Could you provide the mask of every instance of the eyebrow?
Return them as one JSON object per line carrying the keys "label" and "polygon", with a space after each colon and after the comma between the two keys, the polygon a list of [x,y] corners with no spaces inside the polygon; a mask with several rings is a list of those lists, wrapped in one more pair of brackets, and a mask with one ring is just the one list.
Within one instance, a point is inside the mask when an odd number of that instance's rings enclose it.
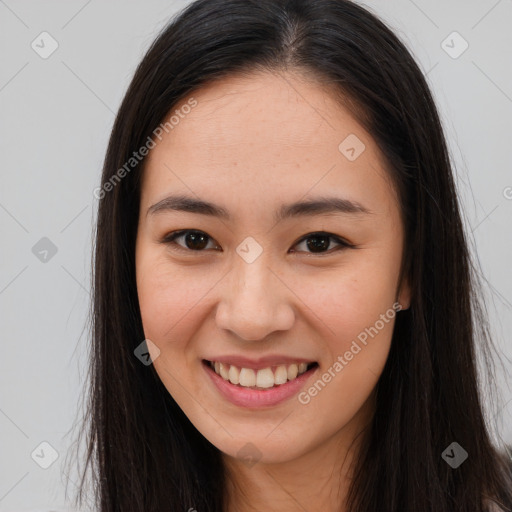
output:
{"label": "eyebrow", "polygon": [[[357,202],[342,198],[334,197],[326,197],[322,196],[313,198],[309,200],[296,202],[282,205],[277,209],[274,215],[274,222],[278,222],[289,218],[337,213],[350,214],[372,214],[373,212]],[[149,207],[146,216],[149,214],[155,214],[167,211],[181,211],[215,217],[227,220],[231,220],[231,216],[225,208],[207,201],[184,195],[171,195]]]}

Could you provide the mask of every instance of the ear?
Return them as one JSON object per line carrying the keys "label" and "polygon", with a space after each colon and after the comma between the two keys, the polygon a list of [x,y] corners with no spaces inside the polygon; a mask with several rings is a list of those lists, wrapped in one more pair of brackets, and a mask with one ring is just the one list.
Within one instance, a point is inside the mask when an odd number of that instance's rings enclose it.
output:
{"label": "ear", "polygon": [[411,289],[409,279],[408,277],[404,277],[403,279],[397,295],[397,302],[402,306],[401,310],[405,310],[409,309],[411,300]]}

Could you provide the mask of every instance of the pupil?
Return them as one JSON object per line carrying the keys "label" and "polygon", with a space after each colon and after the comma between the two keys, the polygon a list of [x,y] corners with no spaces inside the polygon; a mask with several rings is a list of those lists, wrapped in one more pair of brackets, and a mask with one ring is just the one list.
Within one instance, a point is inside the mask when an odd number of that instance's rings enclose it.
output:
{"label": "pupil", "polygon": [[187,247],[190,249],[203,249],[207,244],[207,238],[204,234],[198,233],[192,233],[187,234],[185,239]]}
{"label": "pupil", "polygon": [[[308,242],[307,243],[308,249],[312,251],[313,252],[321,252],[322,249],[327,249],[329,245],[329,237],[324,235],[315,235],[317,236],[312,236],[308,238]],[[312,243],[311,244],[311,240],[316,241]]]}

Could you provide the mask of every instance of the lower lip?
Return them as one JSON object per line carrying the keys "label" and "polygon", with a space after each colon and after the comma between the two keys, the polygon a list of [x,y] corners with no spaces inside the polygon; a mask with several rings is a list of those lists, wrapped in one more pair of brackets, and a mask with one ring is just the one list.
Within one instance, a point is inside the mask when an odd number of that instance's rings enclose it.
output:
{"label": "lower lip", "polygon": [[315,366],[291,381],[268,389],[260,390],[242,387],[231,383],[225,380],[212,369],[209,364],[203,361],[203,365],[206,372],[221,394],[232,403],[238,406],[249,408],[260,408],[274,406],[296,395],[311,375],[316,372],[318,365]]}

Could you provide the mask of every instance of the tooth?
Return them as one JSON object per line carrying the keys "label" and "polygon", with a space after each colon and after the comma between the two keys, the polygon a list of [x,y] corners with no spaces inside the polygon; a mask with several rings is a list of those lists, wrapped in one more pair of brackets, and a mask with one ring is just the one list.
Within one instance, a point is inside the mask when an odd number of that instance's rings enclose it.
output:
{"label": "tooth", "polygon": [[229,380],[229,365],[226,365],[222,363],[220,363],[219,368],[220,374],[225,380]]}
{"label": "tooth", "polygon": [[276,385],[278,385],[283,384],[287,382],[287,371],[286,366],[283,365],[276,367],[274,379]]}
{"label": "tooth", "polygon": [[239,384],[242,386],[247,387],[251,387],[256,385],[256,376],[254,370],[245,368],[241,368],[239,376]]}
{"label": "tooth", "polygon": [[298,368],[297,364],[292,364],[288,366],[287,373],[288,380],[291,380],[297,377],[298,372]]}
{"label": "tooth", "polygon": [[233,384],[239,384],[239,377],[240,373],[237,367],[232,365],[231,364],[228,375],[229,381]]}
{"label": "tooth", "polygon": [[238,384],[244,387],[252,387],[269,388],[275,385],[280,385],[284,384],[289,380],[293,380],[299,375],[303,374],[307,369],[307,363],[293,363],[288,366],[282,365],[276,367],[274,373],[270,367],[255,371],[249,368],[237,368],[236,366],[223,363],[217,361],[210,363],[216,373],[226,380],[236,385]]}
{"label": "tooth", "polygon": [[274,386],[274,375],[270,367],[264,369],[258,370],[256,377],[256,386],[263,388],[269,388]]}

